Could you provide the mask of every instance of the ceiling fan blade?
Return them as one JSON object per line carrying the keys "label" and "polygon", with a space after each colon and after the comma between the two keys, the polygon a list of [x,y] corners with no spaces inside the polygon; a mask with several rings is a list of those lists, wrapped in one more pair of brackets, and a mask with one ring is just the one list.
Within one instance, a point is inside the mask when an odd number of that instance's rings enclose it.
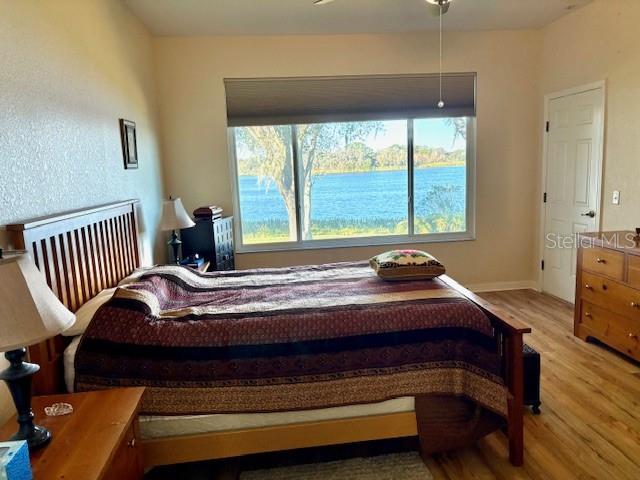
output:
{"label": "ceiling fan blade", "polygon": [[335,0],[316,0],[312,3],[315,5],[321,5],[330,3],[334,1]]}

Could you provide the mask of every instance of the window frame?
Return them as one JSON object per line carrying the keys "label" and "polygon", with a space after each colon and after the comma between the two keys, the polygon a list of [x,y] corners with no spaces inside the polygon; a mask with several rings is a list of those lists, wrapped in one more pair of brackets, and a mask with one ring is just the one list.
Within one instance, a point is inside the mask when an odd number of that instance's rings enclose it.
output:
{"label": "window frame", "polygon": [[414,164],[413,160],[414,148],[414,139],[413,122],[420,119],[407,118],[407,145],[408,203],[407,208],[409,233],[401,235],[387,235],[315,240],[302,240],[300,219],[302,215],[298,173],[296,125],[291,125],[292,133],[292,141],[294,176],[296,184],[297,239],[293,241],[256,244],[244,244],[242,240],[242,215],[240,205],[240,190],[236,154],[235,129],[240,127],[227,127],[228,150],[232,187],[234,219],[234,231],[235,249],[237,253],[250,253],[360,247],[405,244],[423,244],[449,242],[469,241],[476,240],[476,117],[467,117],[466,128],[466,230],[461,232],[453,232],[418,234],[414,233]]}

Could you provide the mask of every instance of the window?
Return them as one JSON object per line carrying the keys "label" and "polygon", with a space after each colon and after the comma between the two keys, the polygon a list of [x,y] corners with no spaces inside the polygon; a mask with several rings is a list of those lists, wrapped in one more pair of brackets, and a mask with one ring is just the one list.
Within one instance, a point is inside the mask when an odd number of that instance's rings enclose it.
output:
{"label": "window", "polygon": [[414,233],[418,234],[466,232],[467,228],[466,210],[467,202],[467,120],[463,118],[437,118],[414,120],[413,178],[414,192]]}
{"label": "window", "polygon": [[315,240],[407,234],[407,198],[408,193],[406,121],[373,121],[344,123],[300,125],[296,127],[300,160],[301,220],[302,240],[308,241]]}
{"label": "window", "polygon": [[473,239],[474,117],[451,117],[447,118],[427,118],[229,127],[236,175],[236,215],[241,251],[377,244],[407,242]]}
{"label": "window", "polygon": [[293,160],[292,139],[292,128],[288,126],[241,127],[235,129],[235,139],[237,166],[237,175],[242,238],[242,244],[255,244],[288,242],[297,241],[296,183]]}

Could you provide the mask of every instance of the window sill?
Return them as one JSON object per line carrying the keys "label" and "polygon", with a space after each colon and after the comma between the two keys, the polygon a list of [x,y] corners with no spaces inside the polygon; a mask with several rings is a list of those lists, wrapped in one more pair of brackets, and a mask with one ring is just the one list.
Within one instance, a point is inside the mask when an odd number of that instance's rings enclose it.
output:
{"label": "window sill", "polygon": [[241,254],[266,252],[289,251],[312,250],[342,248],[358,248],[376,246],[392,245],[423,244],[468,241],[476,240],[475,233],[469,232],[457,232],[455,233],[447,233],[411,236],[407,235],[376,237],[366,237],[343,239],[319,240],[265,244],[243,245],[238,242],[236,249],[236,253]]}

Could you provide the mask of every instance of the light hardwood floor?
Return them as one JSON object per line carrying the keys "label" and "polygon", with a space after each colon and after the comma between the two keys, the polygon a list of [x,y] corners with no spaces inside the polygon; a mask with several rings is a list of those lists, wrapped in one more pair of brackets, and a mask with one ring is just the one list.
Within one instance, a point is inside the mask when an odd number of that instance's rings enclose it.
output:
{"label": "light hardwood floor", "polygon": [[541,387],[542,413],[538,416],[526,412],[525,425],[525,462],[522,468],[514,468],[508,463],[506,439],[501,433],[493,434],[480,441],[476,447],[448,454],[438,455],[427,462],[436,479],[558,479],[589,478],[609,480],[627,479],[640,480],[640,365],[618,355],[599,345],[584,342],[573,336],[573,306],[531,290],[518,291],[483,293],[483,297],[508,311],[531,326],[534,331],[524,340],[541,353],[542,370]]}

